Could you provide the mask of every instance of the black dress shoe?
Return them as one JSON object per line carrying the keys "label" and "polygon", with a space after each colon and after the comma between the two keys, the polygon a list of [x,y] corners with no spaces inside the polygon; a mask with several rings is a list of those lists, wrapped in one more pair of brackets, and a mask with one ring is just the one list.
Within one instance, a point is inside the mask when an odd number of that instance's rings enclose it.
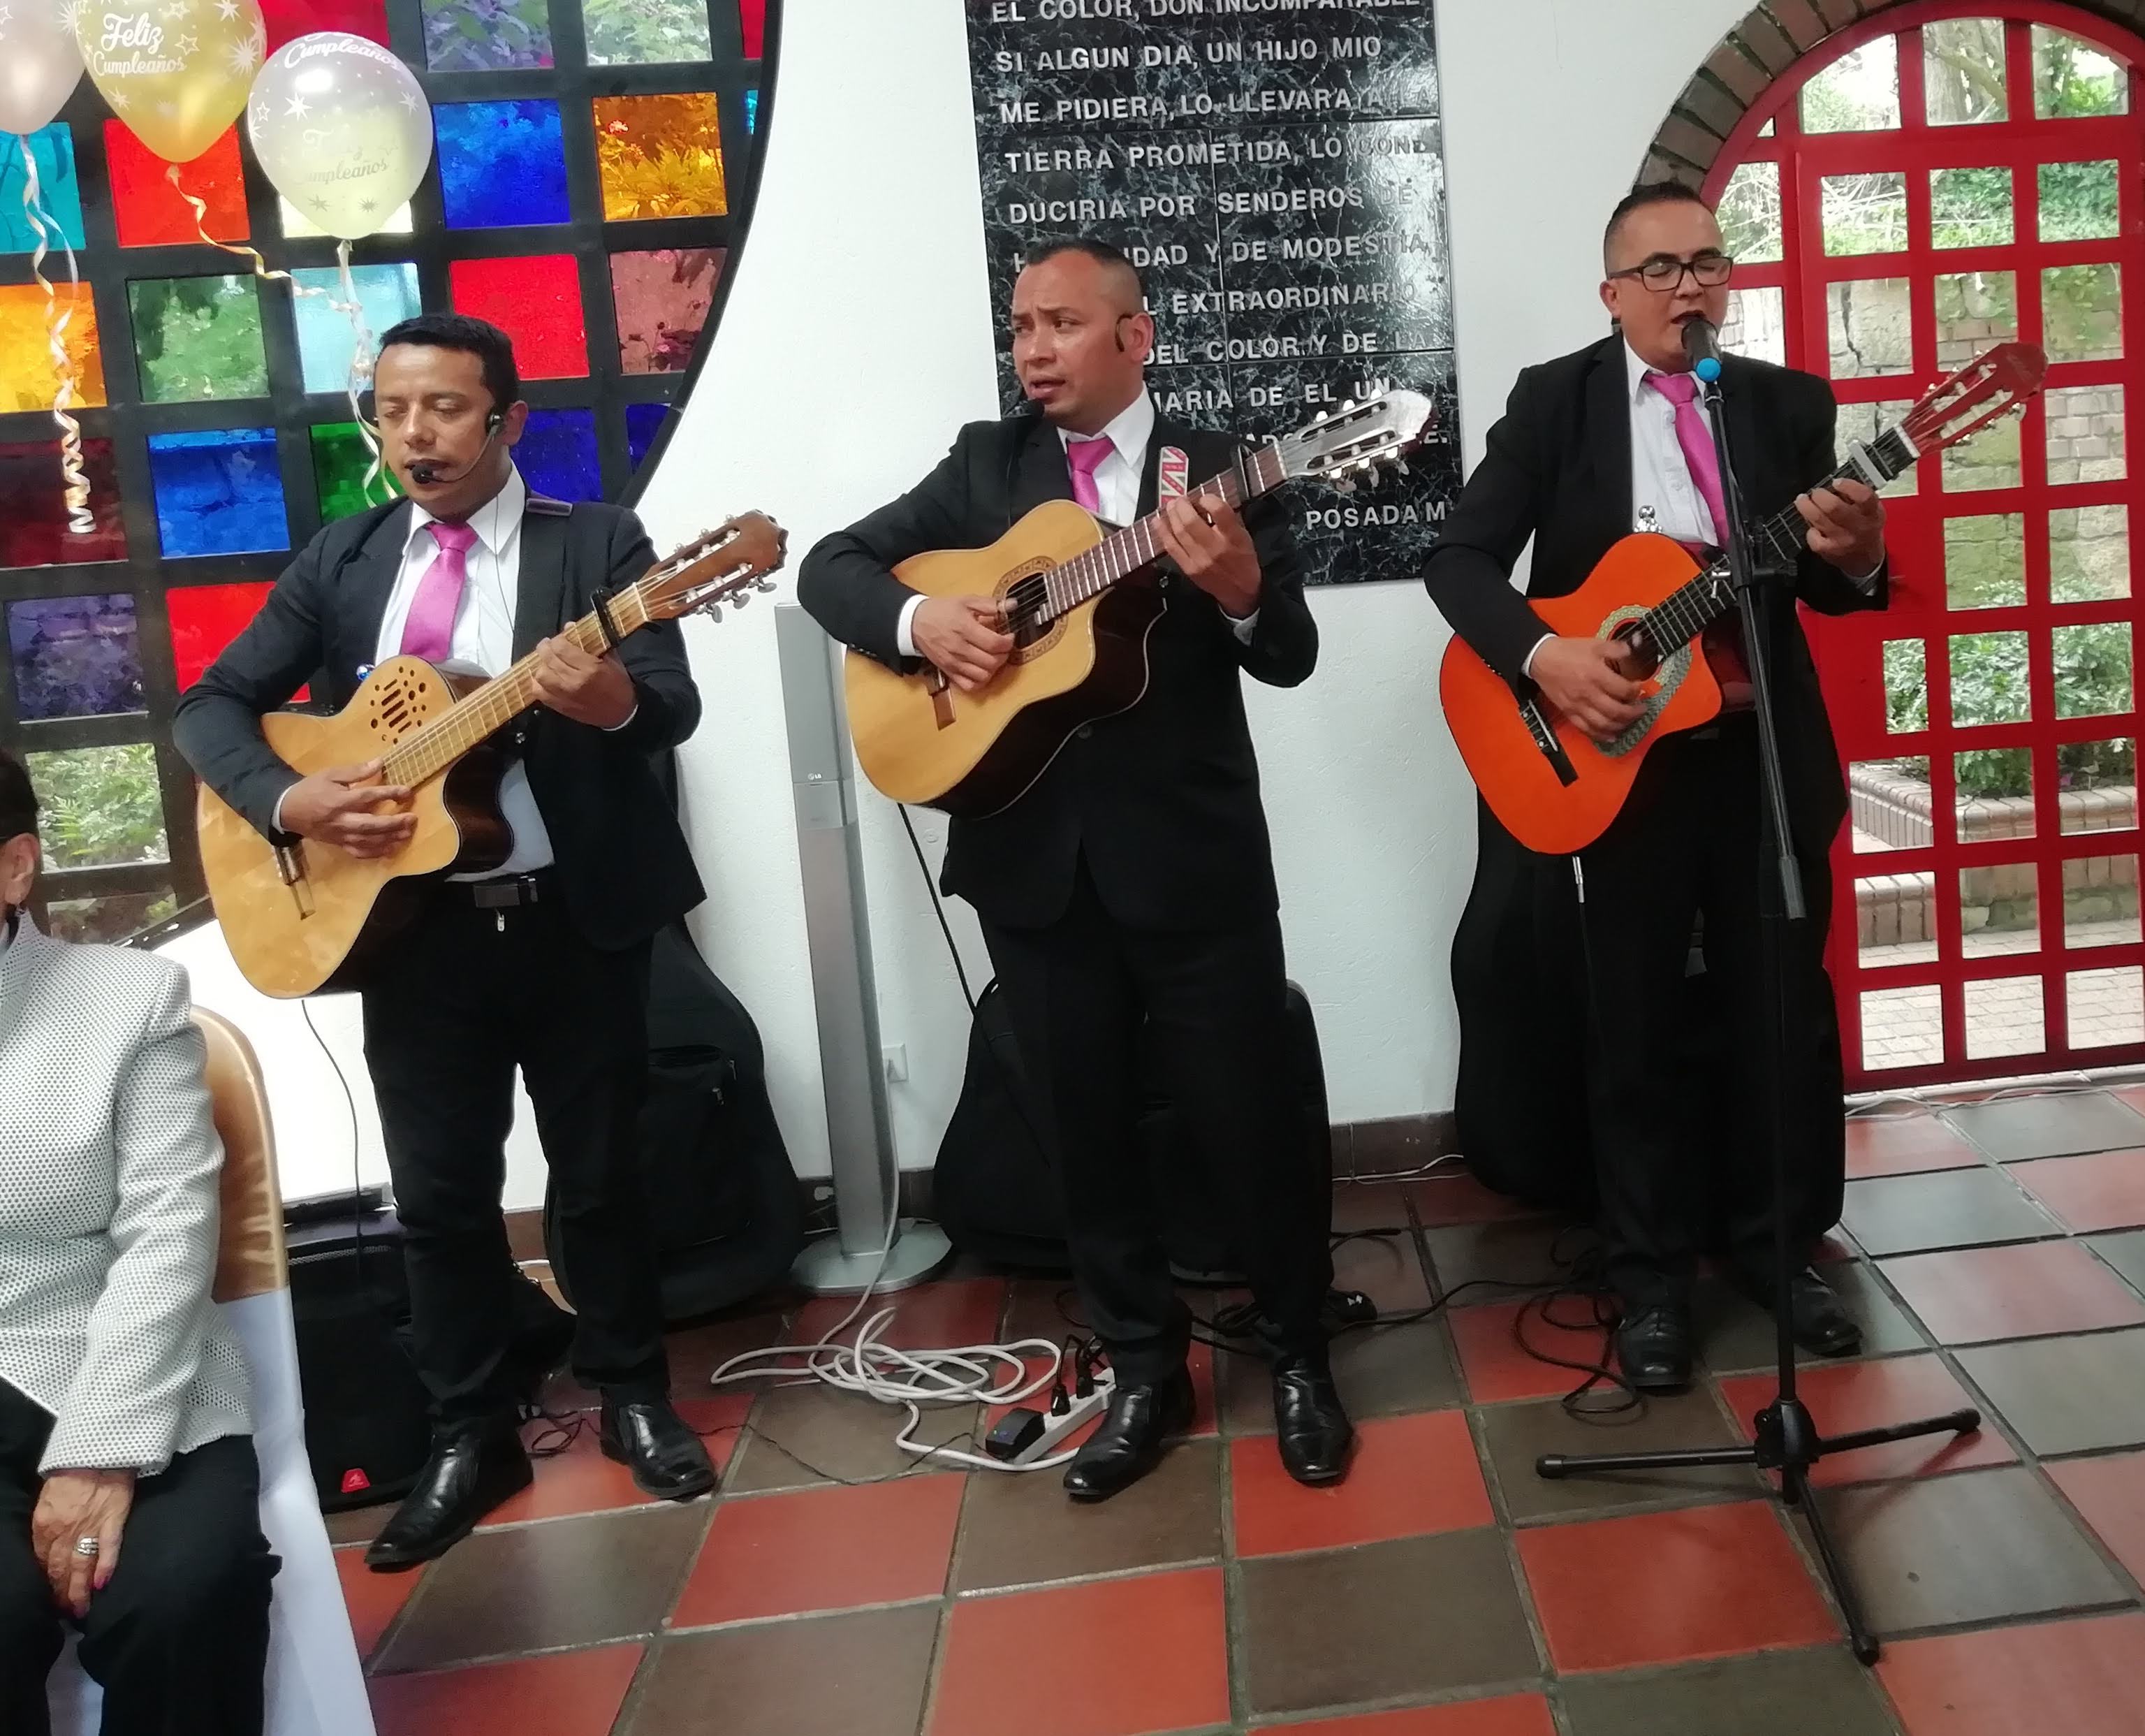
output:
{"label": "black dress shoe", "polygon": [[516,1432],[510,1426],[490,1425],[465,1430],[438,1439],[416,1484],[367,1550],[365,1562],[375,1572],[403,1571],[438,1557],[469,1534],[485,1516],[532,1481],[530,1461]]}
{"label": "black dress shoe", "polygon": [[[1800,1348],[1822,1357],[1843,1357],[1859,1354],[1863,1344],[1862,1330],[1835,1293],[1813,1267],[1805,1267],[1790,1276],[1790,1323],[1793,1339]],[[1732,1286],[1769,1314],[1773,1312],[1777,1290],[1770,1272],[1760,1275],[1736,1265],[1729,1274]]]}
{"label": "black dress shoe", "polygon": [[668,1400],[617,1402],[605,1399],[601,1409],[600,1442],[604,1454],[628,1466],[638,1489],[656,1499],[679,1500],[689,1499],[713,1488],[717,1479],[703,1441],[677,1414]]}
{"label": "black dress shoe", "polygon": [[1657,1302],[1630,1306],[1615,1329],[1615,1348],[1623,1379],[1640,1392],[1669,1394],[1684,1391],[1691,1383],[1693,1352],[1690,1310],[1686,1304]]}
{"label": "black dress shoe", "polygon": [[1296,1355],[1278,1360],[1272,1369],[1273,1399],[1279,1451],[1286,1470],[1298,1483],[1315,1486],[1336,1483],[1343,1476],[1354,1435],[1327,1364],[1321,1359]]}
{"label": "black dress shoe", "polygon": [[1189,1373],[1180,1369],[1159,1384],[1119,1386],[1113,1394],[1103,1421],[1068,1465],[1063,1479],[1066,1490],[1076,1501],[1095,1502],[1108,1499],[1137,1481],[1158,1463],[1169,1437],[1190,1427],[1196,1404]]}

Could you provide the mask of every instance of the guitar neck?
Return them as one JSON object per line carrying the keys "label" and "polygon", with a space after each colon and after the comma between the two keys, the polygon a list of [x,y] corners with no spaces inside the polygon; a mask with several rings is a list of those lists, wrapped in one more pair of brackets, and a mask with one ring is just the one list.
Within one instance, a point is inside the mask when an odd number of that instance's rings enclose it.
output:
{"label": "guitar neck", "polygon": [[[1714,563],[1649,612],[1642,623],[1645,631],[1664,652],[1686,644],[1734,606],[1734,592],[1720,563]],[[1920,456],[1901,427],[1893,427],[1869,444],[1855,443],[1846,459],[1817,486],[1829,487],[1841,481],[1854,480],[1879,489],[1909,468]],[[1807,524],[1792,504],[1755,526],[1750,534],[1751,555],[1760,562],[1791,567],[1805,551]]]}
{"label": "guitar neck", "polygon": [[[1033,614],[1038,622],[1048,622],[1107,590],[1110,586],[1160,559],[1165,551],[1156,530],[1158,511],[1106,537],[1102,542],[1042,576],[1047,596]],[[1279,485],[1286,477],[1279,451],[1270,444],[1239,457],[1218,476],[1187,491],[1192,497],[1215,499],[1237,508]]]}
{"label": "guitar neck", "polygon": [[[389,751],[382,758],[382,776],[388,784],[412,787],[440,773],[537,702],[534,677],[538,656],[533,651]],[[648,625],[651,618],[640,585],[618,592],[608,603],[610,616],[621,638]],[[593,612],[563,628],[560,636],[591,655],[602,655],[610,644],[596,613]]]}

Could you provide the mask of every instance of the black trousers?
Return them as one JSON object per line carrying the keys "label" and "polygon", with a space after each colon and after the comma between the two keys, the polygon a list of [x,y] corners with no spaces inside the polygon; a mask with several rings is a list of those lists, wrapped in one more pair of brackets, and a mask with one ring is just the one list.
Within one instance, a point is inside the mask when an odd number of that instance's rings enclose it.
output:
{"label": "black trousers", "polygon": [[516,1066],[532,1103],[555,1203],[560,1260],[569,1275],[576,1309],[574,1367],[583,1381],[623,1400],[662,1398],[668,1383],[654,1243],[639,1184],[635,1129],[645,1080],[647,944],[615,953],[598,950],[577,935],[555,899],[498,911],[480,909],[443,887],[396,943],[363,992],[365,1040],[405,1241],[416,1359],[440,1429],[449,1432],[510,1417],[514,1392],[501,1368],[512,1337],[512,1266],[501,1209]]}
{"label": "black trousers", "polygon": [[[1760,855],[1760,791],[1754,720],[1744,713],[1705,731],[1670,738],[1649,754],[1624,812],[1583,856],[1590,1034],[1588,1085],[1600,1191],[1600,1221],[1610,1283],[1630,1303],[1686,1296],[1697,1252],[1715,1250],[1759,1275],[1771,1271],[1774,1215],[1762,1072],[1770,1029],[1761,994],[1760,915],[1779,900],[1777,870]],[[1827,860],[1803,852],[1799,859],[1809,920],[1785,926],[1787,1043],[1780,1076],[1781,1136],[1787,1141],[1790,1242],[1803,1258],[1840,1215],[1845,1170],[1839,1029],[1824,955],[1832,900]],[[1685,971],[1695,918],[1700,918],[1711,1004],[1723,1019],[1725,1078],[1694,1080],[1685,1060],[1690,1040]]]}
{"label": "black trousers", "polygon": [[[80,1624],[79,1661],[104,1689],[103,1736],[257,1736],[261,1733],[271,1580],[277,1566],[258,1524],[259,1473],[250,1438],[224,1438],[176,1458],[164,1473],[137,1482],[113,1575]],[[0,1383],[0,1729],[8,1736],[47,1736],[48,1674],[62,1646],[66,1622],[30,1542],[32,1518],[42,1486],[37,1466],[53,1422],[50,1415],[6,1383]]]}
{"label": "black trousers", "polygon": [[1107,915],[1083,864],[1067,913],[1049,926],[1020,930],[983,925],[1028,1075],[1047,1103],[1077,1285],[1091,1324],[1123,1383],[1156,1383],[1184,1364],[1191,1320],[1172,1280],[1154,1186],[1137,1130],[1141,1047],[1152,1045],[1182,1127],[1195,1140],[1256,1299],[1279,1329],[1284,1354],[1323,1355],[1326,1341],[1319,1312],[1332,1279],[1325,1180],[1306,1158],[1287,1058],[1286,980],[1278,917],[1211,932],[1129,930]]}

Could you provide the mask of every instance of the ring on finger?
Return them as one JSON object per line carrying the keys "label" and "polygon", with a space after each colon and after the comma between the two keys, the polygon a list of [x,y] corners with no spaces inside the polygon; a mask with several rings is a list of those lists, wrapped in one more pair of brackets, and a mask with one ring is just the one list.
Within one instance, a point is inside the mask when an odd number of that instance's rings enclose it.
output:
{"label": "ring on finger", "polygon": [[73,1552],[77,1556],[87,1559],[92,1559],[98,1555],[101,1550],[101,1541],[97,1536],[87,1534],[77,1537],[73,1547]]}

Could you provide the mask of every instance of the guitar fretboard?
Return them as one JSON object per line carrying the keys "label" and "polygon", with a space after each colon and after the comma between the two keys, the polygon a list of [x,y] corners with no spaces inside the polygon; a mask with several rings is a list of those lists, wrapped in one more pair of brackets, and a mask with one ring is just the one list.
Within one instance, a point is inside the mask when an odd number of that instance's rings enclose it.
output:
{"label": "guitar fretboard", "polygon": [[[1638,627],[1665,656],[1690,642],[1734,605],[1734,590],[1723,563],[1715,563],[1642,616]],[[1893,427],[1869,445],[1854,446],[1848,461],[1829,474],[1819,486],[1828,487],[1842,480],[1855,480],[1878,488],[1911,467],[1919,455],[1900,429]],[[1751,553],[1759,562],[1792,566],[1806,547],[1807,523],[1791,504],[1754,526],[1750,535]]]}
{"label": "guitar fretboard", "polygon": [[[1042,575],[1043,596],[1032,610],[1016,605],[1017,611],[1038,626],[1048,623],[1162,556],[1165,551],[1155,528],[1159,512],[1150,514],[1106,537],[1102,542]],[[1217,499],[1235,508],[1279,485],[1286,475],[1279,450],[1271,445],[1244,456],[1239,463],[1187,491],[1192,497]]]}
{"label": "guitar fretboard", "polygon": [[[534,677],[538,653],[531,653],[387,751],[382,759],[382,778],[387,784],[413,787],[439,774],[537,702]],[[609,611],[621,637],[640,630],[653,618],[648,610],[644,581],[611,598]],[[609,644],[595,615],[592,613],[564,628],[560,635],[590,655],[601,655]]]}

